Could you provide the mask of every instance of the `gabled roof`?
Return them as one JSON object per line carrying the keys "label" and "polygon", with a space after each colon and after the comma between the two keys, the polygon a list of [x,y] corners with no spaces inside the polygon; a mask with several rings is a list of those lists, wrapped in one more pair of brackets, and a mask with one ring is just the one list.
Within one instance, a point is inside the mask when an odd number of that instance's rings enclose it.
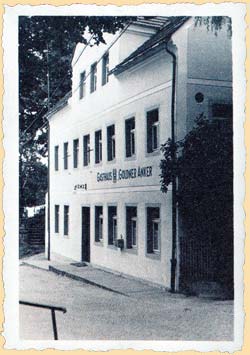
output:
{"label": "gabled roof", "polygon": [[155,35],[154,35],[139,47],[131,54],[113,69],[110,72],[110,74],[119,74],[138,63],[142,60],[154,54],[158,50],[160,49],[162,44],[169,40],[172,34],[180,28],[190,17],[169,17],[167,22],[159,29]]}

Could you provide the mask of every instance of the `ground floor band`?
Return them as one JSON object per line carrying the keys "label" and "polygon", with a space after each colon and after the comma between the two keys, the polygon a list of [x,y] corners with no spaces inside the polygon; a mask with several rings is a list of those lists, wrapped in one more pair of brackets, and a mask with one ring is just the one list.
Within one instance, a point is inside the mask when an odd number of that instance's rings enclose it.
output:
{"label": "ground floor band", "polygon": [[51,196],[50,207],[50,243],[51,253],[57,253],[78,261],[85,261],[104,268],[143,279],[168,288],[170,284],[172,241],[172,226],[171,191],[167,194],[163,194],[158,186],[145,189],[121,189],[98,192],[93,191],[84,193],[62,194]]}

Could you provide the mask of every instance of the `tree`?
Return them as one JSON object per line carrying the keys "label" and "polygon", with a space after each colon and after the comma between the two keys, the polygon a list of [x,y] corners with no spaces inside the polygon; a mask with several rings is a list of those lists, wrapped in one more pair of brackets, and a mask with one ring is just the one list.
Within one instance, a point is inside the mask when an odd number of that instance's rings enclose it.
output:
{"label": "tree", "polygon": [[219,120],[209,121],[202,115],[196,120],[196,126],[186,136],[183,140],[173,144],[170,138],[164,145],[162,145],[163,158],[160,163],[161,173],[161,186],[162,192],[167,193],[170,185],[176,178],[178,182],[177,199],[179,214],[187,239],[194,242],[198,245],[205,246],[210,245],[210,251],[213,265],[214,279],[232,286],[233,282],[233,145],[232,120]]}

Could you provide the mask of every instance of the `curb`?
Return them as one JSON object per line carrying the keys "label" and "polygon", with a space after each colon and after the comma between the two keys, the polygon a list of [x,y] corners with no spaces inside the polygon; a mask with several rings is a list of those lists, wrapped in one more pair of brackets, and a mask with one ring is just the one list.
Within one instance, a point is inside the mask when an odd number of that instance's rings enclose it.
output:
{"label": "curb", "polygon": [[55,267],[50,265],[49,267],[49,271],[51,271],[59,275],[64,276],[65,276],[74,280],[83,282],[83,283],[98,287],[107,291],[121,295],[127,297],[129,297],[130,296],[126,294],[115,290],[97,283],[85,278],[81,276],[78,276],[73,274],[59,269]]}

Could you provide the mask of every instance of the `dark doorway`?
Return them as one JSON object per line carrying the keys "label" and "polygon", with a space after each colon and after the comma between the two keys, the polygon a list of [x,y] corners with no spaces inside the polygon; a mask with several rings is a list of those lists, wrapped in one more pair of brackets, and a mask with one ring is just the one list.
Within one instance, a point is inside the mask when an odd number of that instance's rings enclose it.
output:
{"label": "dark doorway", "polygon": [[90,260],[90,207],[82,207],[82,261],[84,261],[89,262]]}

